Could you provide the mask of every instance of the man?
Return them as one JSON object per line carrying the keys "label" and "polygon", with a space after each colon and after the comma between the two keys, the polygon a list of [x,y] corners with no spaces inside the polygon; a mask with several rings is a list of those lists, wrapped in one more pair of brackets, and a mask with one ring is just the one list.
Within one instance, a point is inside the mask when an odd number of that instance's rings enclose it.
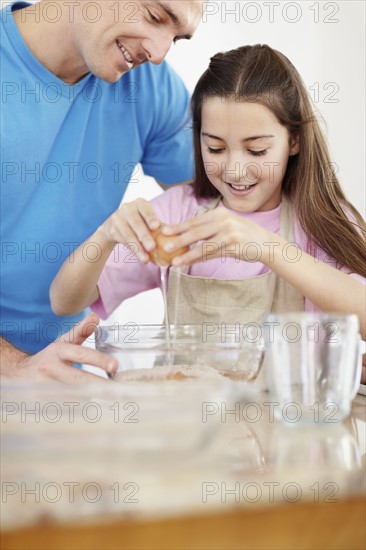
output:
{"label": "man", "polygon": [[[76,328],[71,327],[84,316],[58,318],[51,313],[48,294],[49,287],[63,260],[118,207],[128,183],[136,178],[139,162],[147,174],[165,184],[180,183],[192,177],[190,133],[187,129],[188,94],[181,80],[163,60],[173,42],[191,37],[201,18],[202,0],[119,0],[91,2],[80,0],[73,2],[42,0],[32,6],[20,1],[5,7],[1,16],[2,140],[2,217],[1,372],[8,376],[31,375],[68,380],[92,375],[69,368],[73,362],[87,362],[113,371],[117,365],[110,358],[79,346],[93,331],[98,321],[95,315],[88,318]],[[148,251],[155,247],[149,231],[160,224],[147,202],[135,214],[140,219],[142,231],[134,240]],[[85,250],[85,258],[92,262],[99,250]]]}

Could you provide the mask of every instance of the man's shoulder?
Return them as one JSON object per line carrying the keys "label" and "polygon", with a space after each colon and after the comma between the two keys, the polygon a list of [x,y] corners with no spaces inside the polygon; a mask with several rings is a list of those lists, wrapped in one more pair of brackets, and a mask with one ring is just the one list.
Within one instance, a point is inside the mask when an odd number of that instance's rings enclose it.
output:
{"label": "man's shoulder", "polygon": [[123,108],[128,107],[129,116],[133,116],[140,120],[142,133],[154,132],[158,129],[169,132],[170,125],[186,120],[190,95],[182,80],[166,61],[159,65],[147,63],[137,67],[126,73],[114,85],[98,79],[95,80],[97,86],[101,91],[100,96],[117,98],[119,103],[123,102]]}
{"label": "man's shoulder", "polygon": [[[130,116],[141,117],[145,125],[149,126],[157,113],[176,112],[178,117],[181,111],[186,109],[189,101],[189,94],[183,82],[171,67],[165,61],[160,65],[144,64],[137,67],[124,74],[117,82],[110,83],[92,75],[84,83],[84,95],[88,97],[93,94],[97,95],[96,107],[100,104],[102,99],[106,97],[107,108],[120,108]],[[159,116],[156,122],[159,123]]]}
{"label": "man's shoulder", "polygon": [[28,1],[16,0],[12,2],[5,2],[7,3],[1,5],[0,8],[0,21],[4,24],[8,23],[10,16],[12,19],[14,11],[28,7],[32,5],[32,3]]}

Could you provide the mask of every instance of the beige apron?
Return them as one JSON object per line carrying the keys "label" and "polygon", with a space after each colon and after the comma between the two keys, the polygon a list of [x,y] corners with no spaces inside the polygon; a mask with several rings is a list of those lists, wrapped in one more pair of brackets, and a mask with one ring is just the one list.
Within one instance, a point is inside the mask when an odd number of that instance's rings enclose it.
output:
{"label": "beige apron", "polygon": [[[244,324],[251,323],[262,324],[264,315],[269,312],[294,311],[304,311],[304,297],[291,285],[271,271],[266,274],[246,279],[225,279],[209,278],[192,276],[171,267],[169,275],[168,306],[168,314],[170,323],[179,324],[200,324],[204,322],[233,324],[238,323]],[[280,222],[280,235],[289,242],[293,242],[293,218],[291,206],[287,198],[283,195]],[[207,205],[199,208],[195,215],[200,215],[215,208],[221,200],[221,196],[212,201]]]}

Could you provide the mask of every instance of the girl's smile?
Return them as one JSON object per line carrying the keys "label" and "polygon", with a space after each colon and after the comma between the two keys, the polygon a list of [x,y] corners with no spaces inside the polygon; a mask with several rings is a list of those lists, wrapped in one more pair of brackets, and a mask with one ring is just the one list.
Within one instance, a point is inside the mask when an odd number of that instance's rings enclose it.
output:
{"label": "girl's smile", "polygon": [[289,156],[299,151],[296,139],[291,138],[287,128],[280,124],[274,114],[266,107],[258,103],[240,102],[234,99],[223,100],[219,97],[209,97],[202,105],[201,151],[206,173],[211,183],[223,195],[223,205],[230,209],[245,213],[275,209],[281,201],[282,182]]}
{"label": "girl's smile", "polygon": [[234,183],[226,182],[231,191],[234,196],[246,196],[252,192],[257,184],[247,185],[239,185]]}

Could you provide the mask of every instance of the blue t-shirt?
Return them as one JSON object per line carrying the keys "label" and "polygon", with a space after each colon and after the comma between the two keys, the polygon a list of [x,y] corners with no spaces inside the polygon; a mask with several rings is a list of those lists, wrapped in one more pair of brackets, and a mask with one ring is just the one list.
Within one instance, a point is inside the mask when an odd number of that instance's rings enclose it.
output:
{"label": "blue t-shirt", "polygon": [[[140,162],[145,173],[164,183],[177,183],[192,178],[192,138],[188,117],[189,94],[180,78],[165,62],[158,66],[147,63],[127,73],[115,84],[106,83],[89,73],[75,85],[69,86],[46,69],[31,53],[18,30],[11,12],[28,5],[20,2],[4,8],[1,13],[1,221],[2,264],[1,269],[1,334],[14,345],[30,353],[37,352],[65,332],[85,315],[58,317],[50,311],[49,286],[63,262],[119,205],[128,183],[141,178]],[[94,260],[99,251],[91,246],[83,252],[88,261]]]}

